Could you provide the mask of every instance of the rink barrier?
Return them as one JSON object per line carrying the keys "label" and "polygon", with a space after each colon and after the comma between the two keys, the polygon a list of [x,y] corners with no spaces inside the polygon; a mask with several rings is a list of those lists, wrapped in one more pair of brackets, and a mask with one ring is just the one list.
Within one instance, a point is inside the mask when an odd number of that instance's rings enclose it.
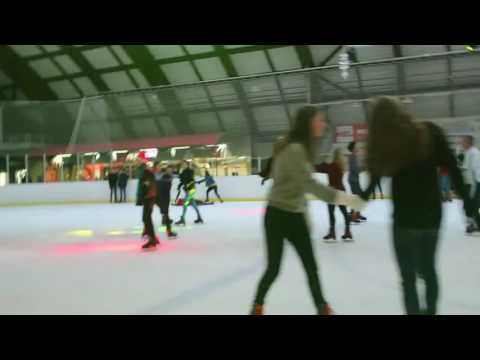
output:
{"label": "rink barrier", "polygon": [[[14,185],[10,185],[0,188],[0,207],[65,205],[74,204],[109,204],[109,187],[107,181],[98,181],[96,182],[74,182],[52,183],[38,183]],[[220,177],[215,179],[217,183],[220,194],[224,201],[234,202],[265,201],[271,186],[271,180],[261,186],[261,177],[254,175],[250,176]],[[127,202],[133,203],[136,192],[137,180],[130,180],[127,187]],[[207,191],[203,183],[197,186],[197,199],[204,200]],[[173,200],[176,196],[178,180],[173,180],[171,196]],[[381,182],[387,199],[389,193],[388,178],[385,183]],[[327,183],[327,177],[323,174],[315,174],[316,178],[323,183]],[[363,187],[367,186],[369,176],[362,176],[361,181]],[[217,201],[214,193],[209,197],[213,201]],[[348,191],[348,185],[346,176],[344,182]]]}

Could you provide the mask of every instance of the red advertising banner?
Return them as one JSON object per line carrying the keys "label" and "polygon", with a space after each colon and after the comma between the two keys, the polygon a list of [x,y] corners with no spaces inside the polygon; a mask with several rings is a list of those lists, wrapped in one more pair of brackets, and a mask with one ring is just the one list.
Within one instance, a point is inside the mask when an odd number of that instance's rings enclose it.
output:
{"label": "red advertising banner", "polygon": [[335,142],[338,143],[347,143],[353,141],[354,137],[354,130],[353,126],[338,126],[336,127],[335,138]]}
{"label": "red advertising banner", "polygon": [[364,142],[367,140],[368,134],[368,127],[366,123],[358,123],[353,125],[353,131],[354,135],[353,136],[355,141],[358,142]]}

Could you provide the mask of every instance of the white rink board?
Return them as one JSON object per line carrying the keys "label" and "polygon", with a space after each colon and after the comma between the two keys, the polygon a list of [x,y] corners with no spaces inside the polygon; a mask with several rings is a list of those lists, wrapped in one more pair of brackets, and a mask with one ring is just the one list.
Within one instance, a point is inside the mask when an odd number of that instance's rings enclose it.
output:
{"label": "white rink board", "polygon": [[[90,203],[100,203],[109,201],[109,189],[107,181],[100,181],[96,182],[80,182],[50,183],[46,184],[40,183],[13,185],[9,185],[4,187],[0,187],[0,206],[5,205],[53,204],[56,203],[77,203],[81,202]],[[224,199],[232,201],[255,200],[262,200],[266,198],[271,185],[271,180],[261,187],[261,177],[254,175],[250,176],[222,177],[215,178],[219,188],[219,193]],[[128,182],[127,197],[130,202],[134,202],[136,192],[137,180],[132,180]],[[197,199],[204,199],[206,190],[204,183],[197,186]],[[327,184],[328,182],[327,176],[323,174],[315,174],[314,176],[321,182]],[[363,172],[361,178],[362,185],[365,189],[368,183],[368,175]],[[387,196],[390,192],[388,184],[388,179],[384,179],[383,190]],[[176,191],[178,180],[174,180],[172,187],[172,197],[176,197]],[[347,189],[349,188],[347,178],[348,174],[344,175],[344,183]],[[215,199],[215,195],[211,194],[213,199]]]}

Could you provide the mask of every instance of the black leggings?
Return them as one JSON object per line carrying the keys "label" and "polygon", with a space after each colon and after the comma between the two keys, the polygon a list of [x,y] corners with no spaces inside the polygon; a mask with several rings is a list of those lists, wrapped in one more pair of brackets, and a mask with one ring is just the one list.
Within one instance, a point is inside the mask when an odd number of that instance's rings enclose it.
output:
{"label": "black leggings", "polygon": [[155,202],[153,199],[145,199],[143,205],[143,211],[142,218],[144,225],[144,230],[145,234],[149,236],[149,238],[154,238],[155,236],[154,228],[152,218],[153,207]]}
{"label": "black leggings", "polygon": [[169,216],[169,204],[170,200],[168,198],[168,201],[165,201],[157,200],[156,203],[160,211],[160,213],[162,217],[162,225],[166,225],[167,234],[171,234],[172,232],[171,227],[172,221]]}
{"label": "black leggings", "polygon": [[[383,195],[383,191],[382,189],[381,182],[382,181],[378,180],[375,185],[375,189],[378,187],[379,190],[381,195]],[[375,196],[373,197],[376,197],[376,194],[374,189],[373,195]]]}
{"label": "black leggings", "polygon": [[110,202],[112,203],[114,199],[115,204],[117,201],[117,186],[113,186],[111,187],[110,188]]}
{"label": "black leggings", "polygon": [[394,227],[393,238],[395,253],[401,276],[402,282],[405,310],[408,315],[417,315],[421,313],[416,284],[418,274],[424,279],[426,286],[426,314],[432,315],[436,314],[439,288],[435,264],[435,259],[439,233],[439,228],[425,230],[423,229],[409,229]]}
{"label": "black leggings", "polygon": [[[330,228],[332,231],[335,227],[335,223],[336,223],[334,211],[335,211],[335,206],[337,205],[329,204],[328,203],[328,208],[330,224]],[[344,217],[346,229],[349,229],[350,223],[350,217],[348,214],[346,207],[343,205],[339,205],[340,210],[342,213]]]}
{"label": "black leggings", "polygon": [[119,188],[120,190],[120,202],[126,202],[126,187],[121,187]]}
{"label": "black leggings", "polygon": [[218,187],[217,185],[213,185],[213,186],[208,187],[206,194],[206,202],[209,202],[209,193],[213,190],[215,193],[217,197],[221,202],[222,200],[218,192]]}
{"label": "black leggings", "polygon": [[319,312],[322,311],[325,301],[321,289],[317,266],[314,256],[309,232],[304,214],[287,212],[268,206],[265,217],[265,227],[268,263],[267,268],[259,283],[255,299],[255,303],[263,306],[266,295],[279,273],[284,245],[284,239],[289,240],[297,252],[301,260],[308,277],[308,282],[313,298],[316,307]]}

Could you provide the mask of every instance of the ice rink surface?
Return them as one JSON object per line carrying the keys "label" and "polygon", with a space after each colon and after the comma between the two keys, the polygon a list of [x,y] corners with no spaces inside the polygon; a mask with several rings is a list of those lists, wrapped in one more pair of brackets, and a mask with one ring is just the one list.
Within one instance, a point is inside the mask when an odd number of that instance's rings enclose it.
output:
{"label": "ice rink surface", "polygon": [[[155,252],[141,252],[141,208],[130,204],[94,205],[67,205],[0,208],[0,314],[248,314],[256,286],[265,266],[262,218],[264,202],[231,202],[200,207],[206,224],[193,225],[194,213],[190,209],[187,215],[187,226],[176,228],[180,238],[166,241],[164,231],[157,231],[164,245]],[[325,244],[322,239],[328,229],[327,205],[318,201],[309,202],[314,246],[324,293],[337,314],[402,314],[401,291],[391,245],[390,220],[390,201],[371,201],[364,213],[369,223],[353,226],[354,243]],[[440,314],[480,314],[480,237],[465,237],[460,202],[445,205],[444,220],[438,259],[438,267],[441,283],[441,299],[439,307]],[[266,314],[315,314],[314,308],[300,262],[291,247],[287,244],[281,273],[266,300]],[[337,237],[343,233],[343,219],[337,209]],[[172,219],[177,220],[181,211],[180,207],[171,207]],[[154,223],[160,227],[160,213],[155,209]]]}

